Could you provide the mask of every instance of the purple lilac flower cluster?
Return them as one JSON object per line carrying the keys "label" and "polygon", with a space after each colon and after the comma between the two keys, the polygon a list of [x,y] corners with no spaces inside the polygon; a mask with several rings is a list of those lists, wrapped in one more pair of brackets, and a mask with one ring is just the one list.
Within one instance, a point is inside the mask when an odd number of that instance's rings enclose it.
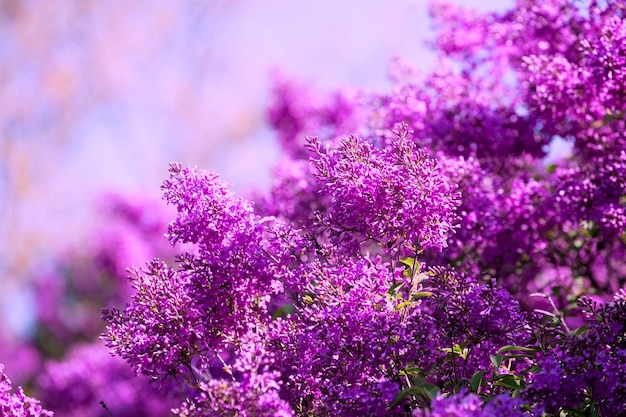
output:
{"label": "purple lilac flower cluster", "polygon": [[377,149],[372,145],[354,136],[340,141],[336,150],[322,149],[319,141],[311,140],[310,147],[314,156],[313,161],[314,173],[320,186],[319,193],[329,198],[329,206],[320,221],[330,234],[334,245],[343,248],[349,245],[349,241],[360,243],[369,241],[386,245],[387,251],[398,247],[412,252],[429,248],[441,249],[447,245],[447,237],[453,232],[458,219],[455,215],[459,198],[453,186],[440,174],[438,164],[423,151],[418,150],[408,136],[409,132],[404,129],[395,133],[397,137],[391,144],[390,149]]}
{"label": "purple lilac flower cluster", "polygon": [[16,393],[11,393],[12,389],[12,385],[10,380],[4,372],[4,365],[0,363],[0,415],[8,417],[49,417],[53,416],[53,412],[45,410],[40,406],[39,401],[24,394],[23,388],[19,386]]}
{"label": "purple lilac flower cluster", "polygon": [[621,415],[625,412],[626,384],[626,301],[622,293],[615,296],[615,302],[605,305],[599,305],[588,298],[581,298],[580,303],[588,323],[573,334],[568,334],[551,350],[546,349],[537,359],[537,364],[540,369],[536,374],[533,384],[529,386],[525,393],[528,398],[535,400],[538,405],[537,415],[545,411],[552,415],[562,409],[575,410],[581,408],[588,410],[595,409],[599,415]]}
{"label": "purple lilac flower cluster", "polygon": [[[335,94],[326,100],[283,80],[279,81],[268,117],[287,156],[274,171],[276,180],[267,195],[256,195],[256,205],[235,196],[216,174],[174,164],[162,188],[165,200],[178,211],[165,234],[178,255],[173,262],[157,258],[131,270],[132,297],[124,308],[108,307],[102,314],[108,325],[102,337],[112,353],[126,361],[127,370],[160,383],[174,403],[171,412],[180,416],[530,416],[626,416],[626,119],[626,9],[621,1],[520,0],[509,13],[483,15],[436,2],[431,10],[439,31],[434,43],[442,62],[433,74],[420,76],[399,61],[394,63],[392,91],[382,94]],[[50,367],[40,383],[59,398],[73,395],[66,387],[85,376]],[[547,164],[545,160],[550,145],[559,140],[569,143],[572,153]],[[111,381],[128,381],[116,371],[114,376],[92,371]],[[148,393],[132,406],[144,408]]]}

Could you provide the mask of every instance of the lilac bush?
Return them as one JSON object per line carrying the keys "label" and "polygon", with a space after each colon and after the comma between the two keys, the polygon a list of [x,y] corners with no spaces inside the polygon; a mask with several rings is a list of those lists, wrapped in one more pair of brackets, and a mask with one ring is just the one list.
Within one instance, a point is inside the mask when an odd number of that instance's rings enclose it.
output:
{"label": "lilac bush", "polygon": [[[433,43],[442,60],[435,73],[420,76],[399,61],[394,62],[391,90],[386,93],[336,94],[327,99],[311,99],[312,93],[280,79],[268,117],[285,152],[269,192],[250,201],[237,197],[214,173],[173,163],[162,188],[166,202],[178,211],[165,235],[177,254],[173,261],[155,258],[131,269],[128,278],[133,290],[126,307],[112,306],[102,311],[107,327],[101,339],[135,376],[149,379],[166,391],[172,414],[183,416],[626,416],[626,145],[625,126],[626,10],[621,1],[521,0],[507,13],[482,15],[436,2],[431,9],[439,32]],[[84,376],[62,379],[61,365],[49,367],[40,384],[59,398],[74,395],[63,389]],[[568,143],[572,153],[546,163],[547,152],[558,140]],[[125,410],[144,406],[149,397],[143,395]],[[107,375],[112,382],[128,379]]]}
{"label": "lilac bush", "polygon": [[[269,195],[256,197],[256,206],[235,197],[213,174],[172,165],[170,179],[163,184],[165,199],[179,210],[167,233],[171,244],[189,244],[172,267],[155,260],[130,276],[137,293],[124,310],[105,310],[107,345],[138,373],[180,383],[187,399],[174,411],[180,415],[390,415],[459,416],[624,415],[624,300],[617,292],[624,287],[626,177],[623,126],[624,9],[619,2],[579,4],[564,0],[546,2],[521,1],[509,13],[481,15],[437,3],[432,10],[440,33],[433,44],[442,52],[439,70],[420,79],[408,68],[396,62],[391,93],[308,101],[311,94],[281,80],[269,114],[286,154]],[[569,141],[573,153],[548,166],[542,161],[555,137]]]}

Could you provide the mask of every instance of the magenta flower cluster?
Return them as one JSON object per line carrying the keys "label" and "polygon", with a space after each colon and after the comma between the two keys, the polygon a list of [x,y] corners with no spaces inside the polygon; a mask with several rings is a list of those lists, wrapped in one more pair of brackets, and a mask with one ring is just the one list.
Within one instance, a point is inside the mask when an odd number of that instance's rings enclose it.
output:
{"label": "magenta flower cluster", "polygon": [[[519,0],[514,9],[502,14],[479,14],[437,2],[431,9],[439,33],[433,43],[442,60],[435,73],[420,76],[399,61],[394,62],[392,91],[385,93],[335,94],[324,100],[283,79],[278,82],[268,117],[285,152],[270,190],[247,201],[235,196],[216,174],[171,163],[163,197],[178,213],[165,234],[178,255],[172,260],[156,258],[130,270],[131,297],[125,307],[107,307],[101,315],[107,324],[102,338],[118,362],[114,366],[87,349],[79,350],[63,363],[49,366],[39,381],[41,397],[53,409],[64,410],[57,400],[87,408],[104,395],[100,385],[88,384],[87,372],[68,372],[80,365],[119,388],[131,379],[118,365],[124,360],[127,372],[151,380],[161,396],[143,385],[119,390],[135,399],[102,409],[135,410],[136,415],[221,416],[362,416],[466,417],[626,416],[626,11],[622,1]],[[34,401],[17,392],[14,407],[33,407]],[[546,159],[559,142],[568,145],[556,158]],[[85,389],[69,391],[70,384]]]}
{"label": "magenta flower cluster", "polygon": [[329,204],[320,221],[332,238],[332,242],[339,246],[346,246],[349,240],[361,245],[368,240],[378,244],[385,243],[390,251],[396,247],[408,249],[410,253],[418,249],[435,248],[440,249],[447,246],[447,238],[453,232],[457,222],[456,211],[460,199],[455,186],[448,183],[440,173],[437,163],[423,151],[418,151],[405,130],[394,133],[398,136],[392,143],[390,149],[377,149],[370,144],[354,136],[341,140],[336,150],[321,149],[321,144],[312,139],[310,146],[313,153],[313,165],[319,186],[318,192],[329,199]]}
{"label": "magenta flower cluster", "polygon": [[54,413],[42,408],[39,401],[24,394],[22,387],[18,387],[16,392],[12,393],[12,382],[4,372],[4,365],[0,365],[0,415],[12,417],[51,417]]}

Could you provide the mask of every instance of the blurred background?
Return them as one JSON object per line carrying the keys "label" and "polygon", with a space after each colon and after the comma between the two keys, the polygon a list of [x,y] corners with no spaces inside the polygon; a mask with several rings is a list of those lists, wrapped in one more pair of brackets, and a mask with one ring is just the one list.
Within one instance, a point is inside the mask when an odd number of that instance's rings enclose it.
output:
{"label": "blurred background", "polygon": [[[98,216],[102,196],[112,192],[160,199],[159,185],[167,175],[167,165],[171,160],[216,171],[240,193],[269,185],[269,168],[279,157],[278,147],[264,119],[274,76],[281,74],[327,92],[338,88],[384,90],[390,59],[398,55],[411,65],[428,72],[436,58],[426,43],[432,33],[425,0],[298,0],[139,0],[131,2],[116,0],[0,0],[0,313],[0,330],[4,339],[32,331],[33,314],[29,313],[38,302],[30,287],[31,281],[52,269],[61,254],[79,251],[100,235],[94,233],[110,226]],[[455,0],[450,2],[481,10],[506,10],[513,1]]]}

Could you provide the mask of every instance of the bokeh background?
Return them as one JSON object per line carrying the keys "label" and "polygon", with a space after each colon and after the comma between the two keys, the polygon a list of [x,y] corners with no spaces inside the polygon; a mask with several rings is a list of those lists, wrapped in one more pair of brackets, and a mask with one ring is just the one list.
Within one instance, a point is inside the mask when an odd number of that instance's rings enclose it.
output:
{"label": "bokeh background", "polygon": [[[285,76],[325,92],[336,89],[385,90],[390,59],[397,56],[425,72],[434,66],[437,59],[426,43],[433,33],[426,0],[190,0],[173,2],[168,0],[0,0],[0,331],[7,340],[29,332],[34,301],[30,282],[49,268],[61,254],[78,250],[98,236],[93,230],[108,226],[99,219],[102,197],[112,191],[158,199],[160,182],[166,177],[170,160],[214,170],[242,193],[269,185],[269,169],[279,156],[278,147],[264,119],[274,79]],[[456,3],[480,10],[506,10],[513,1],[452,0]]]}

